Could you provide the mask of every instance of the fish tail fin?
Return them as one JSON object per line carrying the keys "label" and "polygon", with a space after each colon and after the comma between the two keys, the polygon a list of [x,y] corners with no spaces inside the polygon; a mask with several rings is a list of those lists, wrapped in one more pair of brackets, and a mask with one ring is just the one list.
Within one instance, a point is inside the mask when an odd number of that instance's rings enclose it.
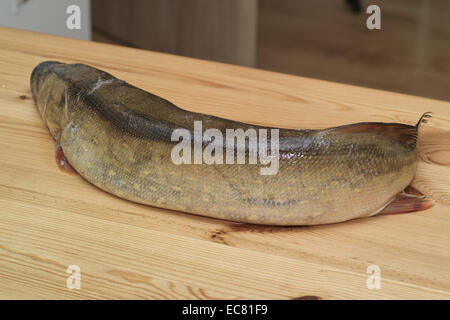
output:
{"label": "fish tail fin", "polygon": [[431,112],[425,112],[420,118],[415,127],[417,131],[422,123],[427,123],[430,118],[431,118],[433,113]]}

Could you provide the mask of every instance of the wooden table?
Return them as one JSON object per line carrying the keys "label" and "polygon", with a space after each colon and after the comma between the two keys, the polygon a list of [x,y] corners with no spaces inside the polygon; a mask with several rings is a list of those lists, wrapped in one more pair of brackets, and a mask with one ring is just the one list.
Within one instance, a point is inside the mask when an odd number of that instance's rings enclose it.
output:
{"label": "wooden table", "polygon": [[[290,299],[308,296],[332,299],[450,298],[449,254],[450,209],[450,103],[428,99],[170,55],[9,29],[0,29],[0,298],[53,298],[222,299]],[[80,177],[63,173],[56,167],[52,139],[31,99],[29,77],[34,66],[45,60],[86,63],[105,70],[137,86],[166,98],[183,108],[252,123],[297,128],[320,128],[361,121],[377,121],[415,123],[424,111],[433,111],[436,117],[420,131],[420,166],[413,186],[437,201],[432,209],[415,213],[368,218],[333,225],[287,228],[243,225],[135,204],[114,197],[92,186]],[[69,265],[79,266],[81,273],[81,289],[66,288]],[[377,265],[381,272],[381,289],[367,289],[369,265]]]}

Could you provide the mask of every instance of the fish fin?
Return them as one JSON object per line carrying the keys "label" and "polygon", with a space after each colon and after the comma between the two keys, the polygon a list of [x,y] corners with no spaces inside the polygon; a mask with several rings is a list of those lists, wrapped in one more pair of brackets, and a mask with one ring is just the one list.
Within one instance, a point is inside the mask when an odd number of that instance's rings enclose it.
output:
{"label": "fish fin", "polygon": [[433,113],[431,112],[425,112],[420,118],[416,125],[417,131],[419,128],[421,123],[427,123],[429,119],[430,118],[431,118]]}
{"label": "fish fin", "polygon": [[60,144],[58,142],[55,146],[55,156],[56,162],[58,166],[61,170],[62,171],[72,175],[76,175],[78,174],[75,169],[71,166],[69,162],[65,156],[62,148]]}
{"label": "fish fin", "polygon": [[381,215],[395,214],[412,212],[425,210],[433,206],[434,202],[429,198],[411,187],[409,187],[395,196],[391,203],[390,203],[378,214]]}
{"label": "fish fin", "polygon": [[426,123],[431,116],[432,112],[425,112],[420,118],[415,126],[397,123],[369,122],[365,122],[341,126],[339,127],[329,128],[335,133],[371,133],[387,137],[404,145],[415,148],[417,143],[418,135],[418,130],[421,123]]}
{"label": "fish fin", "polygon": [[370,133],[390,138],[392,140],[400,143],[414,148],[416,145],[418,137],[418,127],[404,124],[393,123],[364,122],[366,123],[359,123],[332,128],[333,133],[366,133],[364,134]]}

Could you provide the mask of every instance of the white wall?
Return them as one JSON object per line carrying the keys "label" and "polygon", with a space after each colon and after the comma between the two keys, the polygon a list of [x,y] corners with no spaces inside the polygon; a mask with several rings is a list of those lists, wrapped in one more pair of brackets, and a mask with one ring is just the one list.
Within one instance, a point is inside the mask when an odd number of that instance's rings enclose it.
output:
{"label": "white wall", "polygon": [[[45,33],[87,40],[91,40],[91,28],[90,5],[90,0],[0,0],[0,26],[5,26],[15,28],[35,31]],[[79,6],[81,13],[80,20],[81,22],[79,30],[75,29],[71,30],[66,26],[66,21],[69,16],[66,12],[68,6],[75,5]]]}

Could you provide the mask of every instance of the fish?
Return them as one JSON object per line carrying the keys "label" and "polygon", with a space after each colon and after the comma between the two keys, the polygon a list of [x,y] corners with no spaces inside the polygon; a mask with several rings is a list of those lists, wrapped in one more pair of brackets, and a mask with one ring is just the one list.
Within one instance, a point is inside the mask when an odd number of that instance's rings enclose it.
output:
{"label": "fish", "polygon": [[[59,164],[71,168],[90,183],[111,194],[136,203],[234,222],[278,226],[304,226],[337,223],[386,213],[390,214],[423,210],[432,206],[432,200],[425,196],[405,192],[416,174],[418,162],[418,133],[420,125],[431,117],[429,112],[423,114],[415,125],[378,122],[363,122],[317,130],[288,129],[254,125],[185,110],[165,99],[131,85],[102,70],[80,63],[68,64],[55,61],[44,61],[35,67],[30,76],[31,93],[38,110],[55,141]],[[268,162],[240,163],[236,160],[240,151],[250,160],[251,149],[250,142],[226,144],[232,149],[231,163],[174,163],[173,151],[180,141],[173,139],[174,130],[181,129],[190,134],[188,144],[200,143],[200,150],[205,151],[216,139],[195,138],[195,122],[201,123],[204,130],[212,129],[226,136],[227,130],[251,130],[272,132],[266,143],[278,142],[278,149],[266,155],[278,162],[276,174],[261,174]],[[258,146],[257,153],[264,149]]]}

